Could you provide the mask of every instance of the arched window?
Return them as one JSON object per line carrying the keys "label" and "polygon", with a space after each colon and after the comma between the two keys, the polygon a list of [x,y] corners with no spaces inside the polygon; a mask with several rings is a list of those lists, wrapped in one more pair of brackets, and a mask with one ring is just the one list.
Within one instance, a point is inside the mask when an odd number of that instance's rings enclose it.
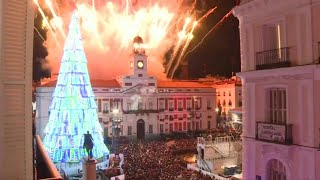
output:
{"label": "arched window", "polygon": [[280,161],[276,159],[273,159],[269,161],[267,165],[267,180],[286,180],[286,171],[285,167]]}

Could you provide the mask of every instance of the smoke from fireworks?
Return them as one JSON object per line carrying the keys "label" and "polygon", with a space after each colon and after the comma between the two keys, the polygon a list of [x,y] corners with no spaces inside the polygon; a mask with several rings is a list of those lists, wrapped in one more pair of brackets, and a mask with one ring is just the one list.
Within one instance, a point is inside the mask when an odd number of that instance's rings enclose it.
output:
{"label": "smoke from fireworks", "polygon": [[[80,27],[81,25],[82,40],[88,61],[88,67],[91,77],[97,79],[106,79],[115,78],[116,76],[128,74],[129,68],[129,63],[133,46],[132,42],[134,37],[139,36],[143,38],[144,42],[144,46],[147,50],[148,60],[149,74],[156,76],[161,79],[168,77],[172,78],[179,64],[185,56],[186,51],[192,39],[196,24],[204,19],[209,15],[215,11],[215,7],[206,12],[202,17],[196,19],[196,11],[195,7],[197,0],[89,0],[33,0],[43,18],[43,28],[48,29],[47,38],[45,44],[49,54],[47,58],[49,60],[53,74],[57,74],[59,70],[60,62],[63,52],[63,48],[66,35],[68,32],[68,26],[72,12],[77,8],[81,20]],[[165,63],[166,71],[163,65],[165,60],[164,55],[172,46],[174,51],[169,61]],[[43,9],[51,13],[51,20],[44,14]]]}

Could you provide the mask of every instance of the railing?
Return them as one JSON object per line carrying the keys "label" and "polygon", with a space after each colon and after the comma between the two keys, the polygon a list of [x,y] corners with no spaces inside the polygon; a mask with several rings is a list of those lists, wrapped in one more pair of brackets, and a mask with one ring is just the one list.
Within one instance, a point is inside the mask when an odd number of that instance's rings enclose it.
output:
{"label": "railing", "polygon": [[109,113],[109,110],[103,110],[103,114],[105,114]]}
{"label": "railing", "polygon": [[158,113],[159,111],[158,110],[150,109],[144,109],[146,110],[141,109],[139,110],[130,110],[124,111],[123,109],[123,114],[142,114],[147,113],[145,114],[150,113]]}
{"label": "railing", "polygon": [[256,69],[258,70],[265,69],[269,69],[286,67],[290,66],[289,52],[290,48],[287,47],[283,48],[265,51],[256,53]]}
{"label": "railing", "polygon": [[292,128],[292,124],[278,124],[262,122],[256,122],[256,139],[259,140],[269,142],[284,144],[291,144],[293,143]]}

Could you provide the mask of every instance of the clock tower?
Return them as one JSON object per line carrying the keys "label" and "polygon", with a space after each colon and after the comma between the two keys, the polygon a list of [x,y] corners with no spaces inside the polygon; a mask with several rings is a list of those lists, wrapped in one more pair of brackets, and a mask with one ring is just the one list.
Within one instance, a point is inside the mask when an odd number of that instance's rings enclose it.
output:
{"label": "clock tower", "polygon": [[124,86],[129,88],[130,87],[138,85],[138,84],[143,85],[149,87],[157,87],[157,82],[156,78],[148,75],[148,64],[147,62],[148,58],[146,54],[143,42],[143,40],[140,36],[136,36],[133,41],[133,45],[132,52],[133,56],[131,60],[129,62],[130,73],[128,76],[124,76],[120,79],[118,79],[118,83],[119,82]]}
{"label": "clock tower", "polygon": [[143,42],[142,38],[139,36],[138,36],[134,38],[133,43],[133,58],[130,62],[130,69],[131,75],[135,76],[136,77],[146,77],[147,75],[147,56],[146,56]]}

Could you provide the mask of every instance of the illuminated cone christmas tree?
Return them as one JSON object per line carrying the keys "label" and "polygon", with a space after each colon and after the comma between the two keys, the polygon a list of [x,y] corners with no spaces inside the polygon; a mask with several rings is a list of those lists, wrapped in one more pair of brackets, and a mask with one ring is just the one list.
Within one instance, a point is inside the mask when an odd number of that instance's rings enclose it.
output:
{"label": "illuminated cone christmas tree", "polygon": [[79,162],[85,156],[87,156],[86,152],[83,148],[84,134],[88,131],[90,132],[93,138],[94,147],[92,151],[94,158],[100,158],[105,154],[109,154],[109,151],[104,143],[101,125],[99,124],[97,112],[97,106],[94,97],[87,68],[87,62],[82,43],[79,23],[79,19],[76,12],[74,12],[69,27],[69,33],[65,42],[64,53],[61,62],[60,70],[55,90],[52,96],[52,101],[49,110],[50,114],[48,123],[44,131],[45,133],[44,146],[53,162]]}

